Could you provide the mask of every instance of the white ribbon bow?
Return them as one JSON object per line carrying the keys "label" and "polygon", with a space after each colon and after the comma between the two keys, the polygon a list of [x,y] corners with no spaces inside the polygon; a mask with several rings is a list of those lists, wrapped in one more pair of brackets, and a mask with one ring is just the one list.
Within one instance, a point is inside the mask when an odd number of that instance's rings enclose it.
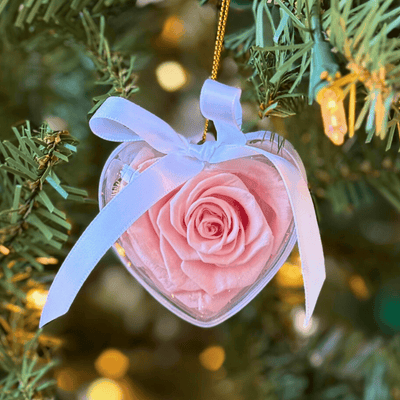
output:
{"label": "white ribbon bow", "polygon": [[91,119],[89,123],[92,130],[97,136],[107,140],[120,142],[144,140],[156,150],[166,155],[139,174],[135,174],[130,181],[101,211],[84,232],[65,260],[54,280],[41,316],[40,327],[67,312],[78,292],[90,273],[104,254],[137,219],[166,195],[202,171],[206,163],[216,163],[248,156],[263,155],[274,165],[283,180],[293,212],[301,260],[305,292],[306,311],[305,326],[309,322],[325,278],[324,256],[314,208],[307,184],[301,173],[301,166],[293,159],[296,166],[279,156],[254,147],[246,146],[247,141],[259,136],[262,132],[256,132],[244,135],[241,130],[242,112],[240,102],[240,90],[209,79],[204,83],[200,98],[200,107],[203,115],[214,122],[218,137],[216,142],[206,142],[202,145],[190,143],[186,138],[176,133],[167,123],[135,104],[123,98],[111,97],[106,100]]}

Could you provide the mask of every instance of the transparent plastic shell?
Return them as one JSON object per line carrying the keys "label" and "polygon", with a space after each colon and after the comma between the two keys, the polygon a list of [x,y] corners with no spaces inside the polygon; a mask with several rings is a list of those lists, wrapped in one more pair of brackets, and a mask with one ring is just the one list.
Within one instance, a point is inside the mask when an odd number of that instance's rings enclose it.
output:
{"label": "transparent plastic shell", "polygon": [[[143,257],[139,257],[132,244],[128,231],[123,234],[113,248],[116,253],[130,273],[134,276],[151,295],[171,311],[188,322],[201,327],[212,327],[224,321],[239,311],[247,304],[266,286],[286,260],[296,243],[296,236],[293,217],[278,249],[265,263],[265,266],[252,284],[238,289],[229,289],[233,292],[228,295],[229,301],[221,302],[218,296],[208,298],[208,302],[197,302],[194,297],[192,304],[189,300],[183,301],[172,291],[166,289],[166,283],[159,280],[152,271],[143,261]],[[105,164],[100,181],[99,194],[100,209],[104,207],[129,181],[135,174],[140,173],[132,167],[132,161],[143,148],[148,148],[158,157],[163,157],[164,155],[155,151],[145,141],[136,141],[122,144],[115,149]],[[270,140],[269,132],[257,139],[248,141],[248,145],[260,148],[274,154],[278,154],[299,168],[306,180],[306,175],[301,159],[290,143],[286,140],[278,153],[278,145],[283,139],[277,134],[272,135],[274,140]],[[247,157],[273,166],[263,155]],[[185,298],[189,299],[192,293],[188,292]]]}

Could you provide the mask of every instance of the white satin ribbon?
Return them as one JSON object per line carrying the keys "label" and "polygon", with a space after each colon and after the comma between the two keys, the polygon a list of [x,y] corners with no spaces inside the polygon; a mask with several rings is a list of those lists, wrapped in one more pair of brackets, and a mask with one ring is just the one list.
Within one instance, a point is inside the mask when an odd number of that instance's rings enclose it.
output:
{"label": "white satin ribbon", "polygon": [[[40,327],[66,313],[87,277],[104,254],[132,224],[152,206],[173,190],[202,171],[206,162],[217,163],[238,158],[260,154],[266,157],[275,167],[283,180],[292,208],[300,253],[305,291],[306,312],[305,325],[309,323],[325,278],[324,256],[314,208],[307,184],[301,173],[300,169],[281,157],[263,150],[246,145],[248,138],[240,130],[242,115],[240,100],[241,90],[207,79],[201,91],[200,104],[202,114],[207,118],[214,121],[218,137],[217,142],[208,141],[201,145],[192,144],[184,137],[178,134],[165,122],[139,106],[123,98],[111,97],[106,100],[89,122],[92,132],[106,140],[122,142],[144,140],[156,150],[166,155],[141,173],[135,175],[125,188],[116,195],[101,211],[84,232],[65,260],[54,280],[41,316]],[[261,132],[248,134],[248,137],[255,137]]]}

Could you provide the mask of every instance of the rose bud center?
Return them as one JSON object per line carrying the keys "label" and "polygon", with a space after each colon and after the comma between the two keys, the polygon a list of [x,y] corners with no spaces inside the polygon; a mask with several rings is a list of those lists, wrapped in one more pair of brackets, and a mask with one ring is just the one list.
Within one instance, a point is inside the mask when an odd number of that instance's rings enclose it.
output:
{"label": "rose bud center", "polygon": [[220,216],[214,213],[208,209],[204,209],[199,218],[199,223],[197,227],[199,234],[204,238],[209,239],[213,239],[221,237],[223,233],[224,229],[224,222]]}

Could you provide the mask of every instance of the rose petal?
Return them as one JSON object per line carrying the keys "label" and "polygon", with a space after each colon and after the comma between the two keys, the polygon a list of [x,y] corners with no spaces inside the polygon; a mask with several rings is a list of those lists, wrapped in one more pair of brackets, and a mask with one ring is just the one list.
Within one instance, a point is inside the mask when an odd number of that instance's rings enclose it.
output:
{"label": "rose petal", "polygon": [[152,269],[159,265],[164,265],[164,260],[160,250],[159,237],[155,231],[149,217],[148,213],[145,213],[126,231],[125,235],[129,240],[136,255],[146,267]]}
{"label": "rose petal", "polygon": [[189,245],[187,241],[186,236],[182,236],[173,226],[171,222],[171,209],[170,205],[171,201],[168,201],[161,209],[158,215],[157,224],[161,233],[160,237],[164,237],[168,241],[170,245],[178,255],[181,260],[194,260],[199,258],[196,251]]}
{"label": "rose petal", "polygon": [[205,313],[213,314],[220,311],[224,307],[239,293],[241,289],[234,289],[230,290],[227,290],[218,294],[211,296],[207,293],[201,290],[192,292],[186,291],[173,292],[174,297],[180,301],[189,308],[196,309]]}
{"label": "rose petal", "polygon": [[205,191],[202,196],[212,197],[223,200],[233,208],[234,208],[246,232],[246,244],[256,239],[265,228],[267,224],[264,216],[254,197],[247,189],[245,190],[234,187],[227,187],[221,186],[219,187],[213,187]]}
{"label": "rose petal", "polygon": [[241,181],[235,176],[231,174],[216,174],[212,171],[204,170],[193,178],[189,180],[184,184],[179,192],[171,202],[171,222],[173,226],[181,235],[186,236],[186,226],[184,218],[190,207],[201,195],[204,191],[215,185],[220,186],[220,184],[231,186],[236,185],[244,189],[246,188]]}
{"label": "rose petal", "polygon": [[287,193],[283,182],[277,170],[272,166],[258,160],[246,158],[242,158],[211,165],[211,170],[231,173],[237,175],[255,198],[261,209],[271,229],[274,239],[272,254],[275,254],[281,245],[292,220],[293,216]]}
{"label": "rose petal", "polygon": [[251,260],[247,264],[230,268],[223,268],[219,267],[214,264],[209,264],[198,261],[182,261],[182,270],[191,280],[197,283],[200,287],[210,295],[214,295],[228,289],[241,288],[253,284],[268,261],[269,255],[269,249],[267,249],[258,251]]}
{"label": "rose petal", "polygon": [[[186,219],[188,224],[187,227],[187,241],[192,248],[199,252],[206,254],[213,254],[221,250],[227,241],[227,238],[229,234],[230,226],[234,232],[238,232],[241,226],[237,215],[234,210],[230,205],[230,204],[223,200],[215,197],[203,197],[205,198],[200,198],[192,204],[187,213]],[[202,212],[207,209],[212,210],[219,209],[226,218],[226,225],[224,228],[222,237],[210,240],[204,238],[199,234],[195,225],[196,218],[192,215],[194,211]]]}
{"label": "rose petal", "polygon": [[165,264],[170,280],[174,285],[176,289],[185,290],[197,290],[200,288],[198,284],[189,279],[187,275],[183,271],[181,267],[182,261],[169,243],[164,236],[161,236],[160,241],[160,246],[161,252],[163,256]]}

